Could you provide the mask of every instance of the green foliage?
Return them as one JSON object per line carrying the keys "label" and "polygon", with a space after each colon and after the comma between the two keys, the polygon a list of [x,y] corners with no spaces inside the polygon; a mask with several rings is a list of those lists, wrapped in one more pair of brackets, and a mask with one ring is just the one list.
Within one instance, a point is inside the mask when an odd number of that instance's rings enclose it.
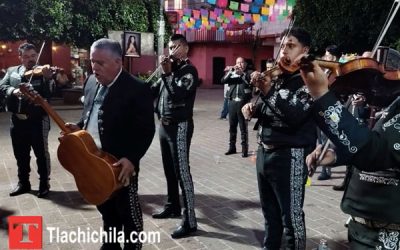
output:
{"label": "green foliage", "polygon": [[[149,28],[148,32],[153,32],[155,35],[155,39],[154,44],[155,42],[155,50],[157,50],[158,46],[158,34],[159,24],[160,14],[159,10],[160,10],[159,0],[149,0],[144,2],[148,11]],[[166,21],[165,24],[164,47],[165,46],[172,34],[172,28],[170,24]],[[164,12],[164,17],[163,15],[164,20],[167,20],[167,17]]]}
{"label": "green foliage", "polygon": [[[125,30],[143,32],[154,32],[156,35],[158,28],[157,24],[159,9],[158,0],[46,0],[27,0],[23,1],[9,0],[2,0],[0,4],[0,40],[14,41],[24,39],[32,41],[54,40],[52,41],[71,43],[79,47],[88,48],[95,40],[107,36],[108,30]],[[171,28],[168,30],[171,35]]]}
{"label": "green foliage", "polygon": [[[355,0],[338,0],[334,1],[318,0],[297,0],[294,10],[296,14],[296,26],[300,26],[308,30],[312,34],[314,49],[320,51],[330,44],[336,44],[344,52],[361,52],[372,49],[384,24],[388,14],[393,4],[392,0],[373,1]],[[400,29],[400,18],[398,13],[388,31],[381,45],[389,46],[394,44],[395,41],[399,39]]]}
{"label": "green foliage", "polygon": [[29,0],[23,1],[5,0],[0,5],[0,40],[14,40],[25,39],[34,41],[51,39],[56,41],[60,40],[67,27],[71,25],[72,16],[71,13],[71,3],[67,0],[60,0],[56,1],[48,0]]}

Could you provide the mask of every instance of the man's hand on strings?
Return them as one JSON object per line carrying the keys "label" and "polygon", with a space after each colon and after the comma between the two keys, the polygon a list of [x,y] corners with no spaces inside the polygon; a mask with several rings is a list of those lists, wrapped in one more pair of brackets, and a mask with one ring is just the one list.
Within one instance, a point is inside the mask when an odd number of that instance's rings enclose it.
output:
{"label": "man's hand on strings", "polygon": [[12,94],[17,97],[20,98],[24,97],[23,96],[23,95],[19,88],[17,88],[13,90]]}
{"label": "man's hand on strings", "polygon": [[304,58],[304,55],[300,55],[302,56],[297,57],[295,61],[300,67],[300,69],[301,75],[304,81],[310,92],[310,95],[315,99],[316,99],[328,92],[328,87],[329,83],[328,79],[326,75],[318,64],[314,61],[303,62],[302,58]]}
{"label": "man's hand on strings", "polygon": [[261,91],[265,96],[270,90],[272,85],[271,84],[271,78],[270,76],[266,76],[261,73],[257,71],[255,71],[251,73],[251,78],[250,83],[257,88],[261,90]]}
{"label": "man's hand on strings", "polygon": [[161,61],[162,70],[164,74],[170,74],[172,70],[172,63],[170,57],[162,56]]}

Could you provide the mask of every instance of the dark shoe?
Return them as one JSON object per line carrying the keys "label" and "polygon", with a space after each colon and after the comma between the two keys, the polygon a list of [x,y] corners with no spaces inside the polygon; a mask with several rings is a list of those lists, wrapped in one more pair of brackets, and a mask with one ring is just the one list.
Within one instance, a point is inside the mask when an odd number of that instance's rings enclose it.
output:
{"label": "dark shoe", "polygon": [[185,226],[179,226],[176,230],[175,229],[171,235],[172,238],[175,239],[186,237],[193,233],[197,231],[197,227],[190,228]]}
{"label": "dark shoe", "polygon": [[47,196],[50,190],[50,186],[48,182],[44,182],[44,183],[41,182],[39,186],[39,191],[37,195],[38,198],[43,198]]}
{"label": "dark shoe", "polygon": [[248,157],[248,146],[242,146],[242,156],[241,154],[242,158],[244,158]]}
{"label": "dark shoe", "polygon": [[317,179],[320,180],[327,180],[331,178],[331,176],[325,172],[321,172],[321,173],[318,177]]}
{"label": "dark shoe", "polygon": [[332,188],[333,190],[338,191],[344,191],[345,189],[345,183],[344,182],[338,185],[334,185]]}
{"label": "dark shoe", "polygon": [[27,193],[31,191],[31,188],[30,184],[26,184],[18,183],[18,185],[13,189],[9,195],[12,196],[17,196],[22,194]]}
{"label": "dark shoe", "polygon": [[236,148],[229,148],[227,152],[224,154],[227,155],[236,154]]}
{"label": "dark shoe", "polygon": [[172,218],[176,218],[181,216],[181,212],[179,211],[175,211],[171,209],[167,208],[162,211],[161,212],[152,214],[152,218],[159,219]]}

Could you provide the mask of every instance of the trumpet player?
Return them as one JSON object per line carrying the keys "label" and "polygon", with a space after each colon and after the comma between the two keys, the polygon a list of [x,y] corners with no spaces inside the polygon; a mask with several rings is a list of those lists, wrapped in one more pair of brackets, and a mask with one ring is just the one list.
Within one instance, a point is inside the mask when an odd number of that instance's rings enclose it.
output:
{"label": "trumpet player", "polygon": [[236,154],[236,147],[237,127],[239,123],[241,134],[242,157],[248,157],[248,126],[247,121],[244,117],[241,111],[242,107],[251,100],[252,96],[252,86],[250,83],[250,75],[246,67],[247,65],[245,61],[242,57],[237,57],[235,66],[229,66],[225,68],[226,73],[221,81],[224,84],[228,84],[227,99],[228,97],[229,123],[229,146],[228,150],[225,155]]}

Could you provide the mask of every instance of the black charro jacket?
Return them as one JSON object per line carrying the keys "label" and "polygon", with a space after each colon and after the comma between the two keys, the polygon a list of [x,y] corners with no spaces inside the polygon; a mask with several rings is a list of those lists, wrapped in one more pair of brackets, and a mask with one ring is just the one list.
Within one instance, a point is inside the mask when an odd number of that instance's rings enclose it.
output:
{"label": "black charro jacket", "polygon": [[[119,159],[125,157],[129,159],[138,169],[140,160],[148,149],[152,141],[155,132],[155,128],[152,97],[149,86],[142,81],[123,70],[115,82],[109,89],[100,108],[98,115],[98,122],[100,139],[103,150],[115,156]],[[94,98],[99,86],[93,74],[86,80],[84,91],[84,108],[82,117],[78,125],[85,130],[93,106]]]}
{"label": "black charro jacket", "polygon": [[197,69],[187,60],[181,63],[171,74],[167,75],[163,74],[158,82],[152,85],[152,89],[153,95],[156,99],[156,103],[155,111],[159,118],[165,118],[175,122],[191,120],[193,116],[193,110],[197,88],[199,84],[199,81]]}
{"label": "black charro jacket", "polygon": [[396,100],[386,109],[386,113],[376,124],[372,131],[366,127],[359,125],[359,121],[357,121],[339,101],[333,93],[329,92],[316,101],[313,108],[313,115],[321,129],[336,146],[337,156],[337,165],[350,164],[356,167],[352,172],[343,197],[341,205],[343,211],[350,215],[384,223],[395,223],[400,224],[400,124],[400,97]]}

